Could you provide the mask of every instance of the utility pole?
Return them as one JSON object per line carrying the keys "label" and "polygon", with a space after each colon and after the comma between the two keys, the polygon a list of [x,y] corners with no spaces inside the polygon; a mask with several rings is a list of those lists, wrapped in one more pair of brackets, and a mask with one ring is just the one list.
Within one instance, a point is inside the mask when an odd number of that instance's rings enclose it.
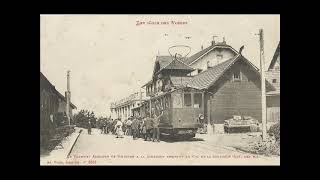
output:
{"label": "utility pole", "polygon": [[267,136],[267,132],[266,123],[267,125],[266,116],[266,95],[265,80],[264,55],[264,40],[263,29],[260,29],[259,32],[260,49],[260,63],[261,81],[261,96],[262,114],[262,137],[263,141],[265,141]]}
{"label": "utility pole", "polygon": [[67,86],[66,99],[67,103],[66,104],[66,113],[68,121],[69,127],[70,125],[70,70],[68,70],[67,73]]}

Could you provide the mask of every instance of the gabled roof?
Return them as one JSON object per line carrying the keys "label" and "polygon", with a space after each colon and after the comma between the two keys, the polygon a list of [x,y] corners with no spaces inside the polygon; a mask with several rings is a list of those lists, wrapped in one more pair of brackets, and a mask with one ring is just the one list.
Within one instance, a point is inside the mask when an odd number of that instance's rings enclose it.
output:
{"label": "gabled roof", "polygon": [[269,66],[268,70],[273,69],[278,57],[280,54],[280,40],[279,43],[276,49],[273,57]]}
{"label": "gabled roof", "polygon": [[[211,69],[206,70],[193,77],[187,85],[191,87],[194,87],[200,89],[207,89],[214,85],[221,76],[236,62],[242,59],[245,62],[254,69],[255,72],[260,76],[259,69],[255,66],[248,60],[241,55],[239,53],[238,55],[230,59],[210,68]],[[272,90],[276,89],[267,81],[266,80],[267,86],[267,88],[271,88]]]}
{"label": "gabled roof", "polygon": [[179,69],[193,71],[194,69],[188,65],[183,62],[179,60],[175,59],[176,60],[173,60],[169,63],[171,64],[169,64],[160,70],[161,71],[163,69],[175,69],[175,70]]}
{"label": "gabled roof", "polygon": [[236,60],[238,56],[235,56],[235,57],[221,63],[208,69],[209,70],[204,71],[193,77],[193,78],[188,84],[188,85],[199,88],[200,89],[205,89],[209,88],[212,83],[216,81],[229,66]]}
{"label": "gabled roof", "polygon": [[[191,72],[194,70],[193,68],[183,62],[183,61],[176,59],[174,61],[173,57],[169,56],[156,56],[156,60],[154,66],[153,75],[157,74],[158,73],[165,69],[178,70],[185,70]],[[144,87],[147,85],[151,84],[153,82],[151,79],[150,81],[143,85],[142,87]]]}
{"label": "gabled roof", "polygon": [[185,60],[184,62],[189,65],[193,64],[195,62],[206,54],[213,50],[213,49],[218,48],[226,48],[230,49],[236,53],[237,55],[238,53],[235,49],[228,45],[223,43],[218,43],[213,45],[212,45],[196,53]]}
{"label": "gabled roof", "polygon": [[160,66],[160,70],[161,69],[165,67],[170,64],[173,59],[171,56],[156,56],[156,62],[158,62]]}
{"label": "gabled roof", "polygon": [[186,84],[194,77],[189,76],[185,77],[177,77],[171,76],[170,79],[174,87],[186,86]]}
{"label": "gabled roof", "polygon": [[[66,101],[66,98],[57,90],[56,89],[54,85],[44,76],[42,72],[40,72],[40,82],[41,83],[41,81],[43,81],[48,85],[49,85],[48,89],[49,87],[58,97],[59,98],[64,101]],[[70,106],[74,109],[78,108],[75,105],[70,102]],[[40,86],[40,87],[42,86],[46,86],[43,84],[40,84]]]}
{"label": "gabled roof", "polygon": [[[193,68],[181,61],[177,59],[173,59],[173,57],[169,56],[156,56],[156,59],[154,69],[153,75],[160,72],[165,69],[173,69],[177,70],[177,69],[190,71],[190,72],[194,70]],[[159,67],[159,70],[156,71],[157,65],[158,63]]]}

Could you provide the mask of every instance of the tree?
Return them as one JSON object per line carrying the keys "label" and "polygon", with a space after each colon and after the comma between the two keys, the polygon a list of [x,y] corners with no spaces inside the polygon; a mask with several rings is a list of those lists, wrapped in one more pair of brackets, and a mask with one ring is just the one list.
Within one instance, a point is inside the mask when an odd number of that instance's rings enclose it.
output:
{"label": "tree", "polygon": [[77,127],[81,127],[86,128],[88,124],[89,120],[91,123],[93,128],[97,127],[96,126],[97,117],[96,119],[94,112],[92,111],[81,109],[78,113],[74,115],[74,120],[76,124]]}

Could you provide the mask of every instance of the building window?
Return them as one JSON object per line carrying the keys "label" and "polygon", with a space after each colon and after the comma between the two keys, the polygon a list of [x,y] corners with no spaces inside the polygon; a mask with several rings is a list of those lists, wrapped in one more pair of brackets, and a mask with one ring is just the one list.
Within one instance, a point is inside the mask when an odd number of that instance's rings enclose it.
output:
{"label": "building window", "polygon": [[194,108],[201,108],[202,106],[202,94],[200,93],[195,93],[194,96]]}
{"label": "building window", "polygon": [[277,81],[278,80],[274,79],[273,78],[272,83],[276,83]]}
{"label": "building window", "polygon": [[233,80],[236,81],[240,81],[241,79],[241,75],[240,70],[236,70],[233,75]]}
{"label": "building window", "polygon": [[184,94],[184,106],[187,107],[191,107],[192,106],[191,99],[191,94]]}

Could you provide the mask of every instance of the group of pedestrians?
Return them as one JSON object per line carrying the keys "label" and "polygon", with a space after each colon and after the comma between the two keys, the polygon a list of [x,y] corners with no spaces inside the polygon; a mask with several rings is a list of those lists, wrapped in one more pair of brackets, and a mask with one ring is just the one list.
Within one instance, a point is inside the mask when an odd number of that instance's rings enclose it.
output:
{"label": "group of pedestrians", "polygon": [[124,135],[128,136],[132,136],[133,140],[135,140],[139,138],[143,138],[146,141],[160,142],[160,133],[159,126],[160,120],[163,116],[163,112],[158,116],[154,115],[152,118],[148,115],[144,118],[131,116],[128,120],[124,121],[122,125],[122,129],[124,133]]}
{"label": "group of pedestrians", "polygon": [[[142,138],[146,141],[160,142],[160,133],[159,126],[160,120],[163,116],[163,112],[161,111],[160,115],[156,116],[157,115],[153,115],[151,118],[148,114],[145,118],[131,116],[126,120],[123,122],[119,119],[112,120],[112,119],[105,121],[100,125],[101,133],[106,134],[112,133],[112,134],[116,135],[116,138],[122,138],[125,136],[132,136],[133,140],[137,140],[138,138]],[[91,134],[91,127],[90,124],[88,130],[88,134]]]}

